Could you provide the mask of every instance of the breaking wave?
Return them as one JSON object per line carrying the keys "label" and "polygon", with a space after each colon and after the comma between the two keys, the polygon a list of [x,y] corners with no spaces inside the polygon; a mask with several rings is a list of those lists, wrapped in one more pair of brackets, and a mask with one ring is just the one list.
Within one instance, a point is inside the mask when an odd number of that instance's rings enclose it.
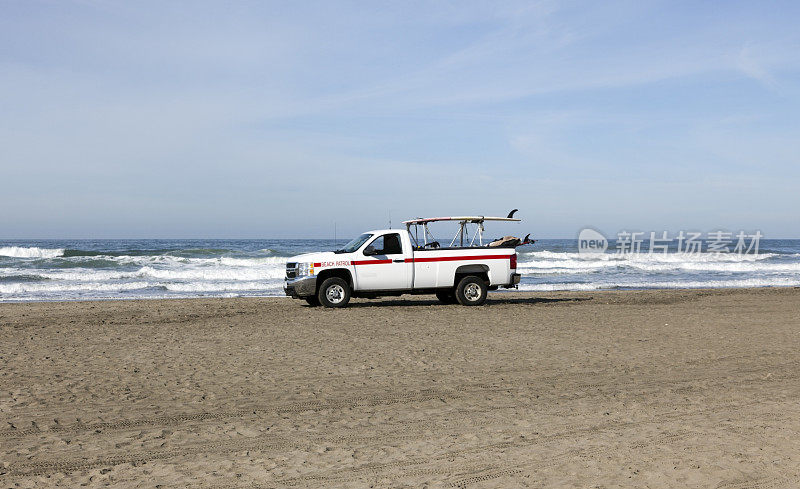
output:
{"label": "breaking wave", "polygon": [[800,278],[776,278],[774,279],[741,279],[697,281],[663,281],[647,282],[641,281],[637,282],[617,283],[613,282],[605,283],[598,282],[584,283],[523,284],[519,286],[519,290],[530,291],[580,291],[610,289],[666,289],[689,288],[731,288],[754,287],[793,287],[800,286]]}
{"label": "breaking wave", "polygon": [[[640,289],[667,288],[699,288],[764,287],[771,286],[784,287],[800,285],[800,253],[773,250],[755,255],[728,253],[657,253],[621,254],[613,253],[591,254],[563,251],[542,250],[519,253],[518,271],[524,275],[519,290],[541,291],[558,290],[589,290],[623,288]],[[800,246],[800,242],[795,242],[789,251],[794,251]]]}
{"label": "breaking wave", "polygon": [[19,283],[15,284],[0,284],[0,293],[14,295],[36,293],[46,293],[81,292],[87,293],[100,292],[118,292],[129,291],[148,288],[154,285],[146,282],[106,283],[91,282],[89,283],[58,283],[36,284]]}
{"label": "breaking wave", "polygon": [[[140,257],[168,257],[187,258],[216,256],[241,255],[243,251],[224,248],[199,248],[179,249],[175,248],[153,249],[126,249],[113,251],[103,250],[93,250],[71,249],[61,249],[61,254],[55,256],[62,256],[66,258],[77,257],[131,258]],[[258,253],[275,257],[289,257],[291,254],[267,248],[258,250]]]}
{"label": "breaking wave", "polygon": [[31,282],[44,281],[49,279],[40,275],[30,274],[11,274],[9,275],[0,275],[0,283],[27,282]]}
{"label": "breaking wave", "polygon": [[0,256],[15,258],[53,258],[62,256],[65,250],[63,249],[47,249],[35,247],[4,246],[6,247],[0,247]]}
{"label": "breaking wave", "polygon": [[800,272],[800,262],[769,262],[776,254],[747,255],[702,253],[698,254],[677,253],[665,254],[637,254],[625,255],[603,254],[556,253],[544,251],[520,254],[519,269],[522,273],[541,274],[570,274],[595,273],[614,269],[621,270],[636,270],[650,272],[684,271],[699,272]]}

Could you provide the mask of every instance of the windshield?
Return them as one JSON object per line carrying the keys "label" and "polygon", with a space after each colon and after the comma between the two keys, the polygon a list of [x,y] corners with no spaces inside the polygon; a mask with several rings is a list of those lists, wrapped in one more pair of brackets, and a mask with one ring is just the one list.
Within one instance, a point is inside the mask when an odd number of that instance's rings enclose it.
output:
{"label": "windshield", "polygon": [[352,240],[348,243],[341,249],[334,251],[337,253],[351,253],[359,249],[373,234],[365,233]]}

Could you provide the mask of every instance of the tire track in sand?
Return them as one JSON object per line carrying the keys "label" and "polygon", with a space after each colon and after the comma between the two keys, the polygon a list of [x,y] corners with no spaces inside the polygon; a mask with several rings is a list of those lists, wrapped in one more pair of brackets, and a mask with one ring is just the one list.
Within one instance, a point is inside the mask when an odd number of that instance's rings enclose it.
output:
{"label": "tire track in sand", "polygon": [[[468,383],[443,389],[427,389],[390,394],[368,394],[357,396],[350,396],[340,399],[299,401],[277,406],[271,405],[228,411],[189,413],[90,423],[75,423],[68,425],[55,425],[43,430],[34,425],[29,428],[0,430],[0,439],[14,439],[32,435],[74,433],[93,431],[121,430],[151,426],[175,426],[185,422],[235,418],[253,414],[284,413],[295,413],[307,411],[320,411],[328,409],[355,408],[423,401],[432,399],[457,400],[476,392],[492,392],[505,393],[534,391],[542,389],[542,378],[535,381],[509,382],[504,385],[485,383]],[[669,389],[677,393],[690,392],[697,389],[682,384],[712,381],[703,387],[705,389],[719,385],[730,386],[732,382],[739,384],[766,380],[762,374],[766,372],[772,373],[778,369],[768,366],[763,366],[734,372],[728,371],[728,375],[722,377],[711,375],[701,378],[694,376],[679,379],[660,381],[633,379],[626,382],[618,382],[603,390],[604,384],[580,382],[568,393],[557,396],[563,401],[606,396],[627,391],[626,387],[635,386],[639,389],[659,389],[665,386],[682,386]],[[781,377],[784,381],[798,378],[797,370],[789,369]],[[563,387],[566,382],[561,377],[559,384]]]}
{"label": "tire track in sand", "polygon": [[105,466],[114,466],[129,463],[133,464],[211,452],[218,453],[226,453],[252,450],[267,451],[284,449],[294,445],[290,442],[275,436],[267,436],[256,439],[243,439],[223,441],[184,446],[160,450],[141,450],[115,455],[102,456],[94,459],[64,458],[59,458],[34,462],[27,462],[14,464],[5,469],[5,474],[0,467],[0,475],[15,477],[44,475],[59,472],[67,473],[79,470],[88,470]]}

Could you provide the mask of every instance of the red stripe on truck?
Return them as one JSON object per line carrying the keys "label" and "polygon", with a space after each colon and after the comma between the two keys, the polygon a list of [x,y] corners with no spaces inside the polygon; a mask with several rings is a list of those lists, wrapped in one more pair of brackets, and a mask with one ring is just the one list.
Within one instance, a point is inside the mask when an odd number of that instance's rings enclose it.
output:
{"label": "red stripe on truck", "polygon": [[486,259],[506,259],[510,260],[513,255],[476,255],[474,256],[460,256],[438,257],[414,258],[405,259],[406,263],[421,262],[453,261],[485,260]]}
{"label": "red stripe on truck", "polygon": [[353,265],[366,265],[381,264],[385,264],[392,263],[391,259],[387,260],[371,260],[351,261],[352,266]]}
{"label": "red stripe on truck", "polygon": [[[511,261],[512,265],[516,265],[514,257],[516,258],[515,254],[509,255],[485,255],[463,256],[432,257],[418,258],[405,258],[404,263],[425,262],[452,261],[490,260],[491,259],[507,259]],[[390,259],[385,260],[366,260],[350,261],[350,265],[364,265],[387,264],[394,262]],[[313,263],[314,268],[318,268],[322,266],[322,263]],[[326,264],[326,266],[330,266],[334,264]]]}

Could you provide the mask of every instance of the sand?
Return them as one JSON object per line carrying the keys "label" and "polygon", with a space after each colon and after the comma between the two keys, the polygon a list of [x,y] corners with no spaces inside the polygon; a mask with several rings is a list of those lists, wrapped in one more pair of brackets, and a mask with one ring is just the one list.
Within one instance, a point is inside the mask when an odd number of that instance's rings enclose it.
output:
{"label": "sand", "polygon": [[288,299],[219,299],[0,304],[0,487],[342,487],[699,487],[744,488],[800,487],[800,289],[732,290],[493,294],[485,307],[443,306],[429,296],[377,301],[354,301],[347,310],[326,310]]}

